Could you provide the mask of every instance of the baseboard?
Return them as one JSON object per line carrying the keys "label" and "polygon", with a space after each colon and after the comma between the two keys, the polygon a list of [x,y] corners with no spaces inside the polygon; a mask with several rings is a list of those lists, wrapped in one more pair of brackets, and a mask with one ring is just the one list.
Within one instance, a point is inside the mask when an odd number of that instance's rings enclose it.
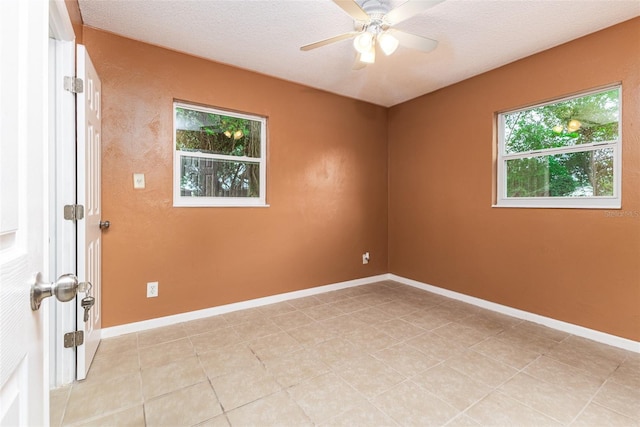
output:
{"label": "baseboard", "polygon": [[295,291],[250,300],[199,310],[132,323],[105,328],[101,329],[101,334],[102,338],[110,338],[130,333],[139,332],[151,329],[222,314],[245,309],[257,307],[298,298],[319,294],[341,289],[373,283],[385,280],[389,280],[389,274],[384,274],[373,276]]}
{"label": "baseboard", "polygon": [[387,280],[391,280],[414,287],[490,310],[496,312],[543,325],[558,330],[595,341],[634,352],[640,353],[640,342],[635,341],[562,321],[521,310],[510,307],[442,288],[392,274],[388,274]]}
{"label": "baseboard", "polygon": [[364,285],[386,280],[391,280],[496,312],[543,325],[558,330],[598,342],[635,352],[640,354],[640,342],[635,341],[532,313],[435,286],[389,273],[321,286],[269,296],[215,307],[137,322],[101,329],[102,338],[108,338],[174,324],[256,307],[351,287]]}

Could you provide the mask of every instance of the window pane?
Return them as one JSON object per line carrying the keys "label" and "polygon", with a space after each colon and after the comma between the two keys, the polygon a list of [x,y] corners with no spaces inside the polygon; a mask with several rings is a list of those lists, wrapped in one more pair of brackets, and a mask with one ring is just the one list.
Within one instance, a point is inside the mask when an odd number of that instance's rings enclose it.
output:
{"label": "window pane", "polygon": [[259,167],[259,163],[225,161],[221,160],[187,156],[181,156],[180,175],[180,184],[181,196],[194,197],[259,197]]}
{"label": "window pane", "polygon": [[194,110],[180,107],[175,107],[176,149],[183,151],[196,151],[205,153],[252,157],[259,158],[261,151],[261,122],[259,121]]}
{"label": "window pane", "polygon": [[511,154],[560,147],[574,146],[582,144],[617,140],[619,131],[619,92],[617,88],[606,91],[512,113],[504,114],[505,125],[504,130],[505,154]]}
{"label": "window pane", "polygon": [[613,148],[589,151],[509,160],[506,162],[507,176],[507,197],[572,197],[613,196],[613,183],[614,179],[613,166]]}

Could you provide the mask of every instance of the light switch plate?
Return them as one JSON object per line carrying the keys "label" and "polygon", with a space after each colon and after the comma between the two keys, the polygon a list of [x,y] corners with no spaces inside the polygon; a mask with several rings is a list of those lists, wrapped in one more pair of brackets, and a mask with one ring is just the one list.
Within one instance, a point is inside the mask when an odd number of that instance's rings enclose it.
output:
{"label": "light switch plate", "polygon": [[133,176],[134,189],[144,189],[145,187],[145,178],[144,174],[140,173],[134,173]]}

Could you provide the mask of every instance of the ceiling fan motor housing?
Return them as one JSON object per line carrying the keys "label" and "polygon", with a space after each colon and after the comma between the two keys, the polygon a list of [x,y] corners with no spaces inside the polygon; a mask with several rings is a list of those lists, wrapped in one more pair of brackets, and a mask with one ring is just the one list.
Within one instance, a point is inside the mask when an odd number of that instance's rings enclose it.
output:
{"label": "ceiling fan motor housing", "polygon": [[378,0],[358,0],[357,2],[363,10],[369,17],[368,21],[354,20],[354,29],[359,32],[366,31],[374,35],[375,36],[389,28],[389,24],[384,21],[384,16],[389,12],[390,8],[384,1]]}
{"label": "ceiling fan motor housing", "polygon": [[362,0],[358,2],[363,10],[373,19],[377,18],[380,19],[389,12],[390,9],[388,4],[383,1],[377,0]]}

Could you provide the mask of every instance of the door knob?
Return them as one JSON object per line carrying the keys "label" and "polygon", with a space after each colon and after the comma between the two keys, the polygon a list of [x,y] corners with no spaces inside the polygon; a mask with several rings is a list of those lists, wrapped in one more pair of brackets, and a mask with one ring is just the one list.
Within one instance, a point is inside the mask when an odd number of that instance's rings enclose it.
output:
{"label": "door knob", "polygon": [[105,230],[109,228],[110,226],[110,221],[106,220],[108,221],[100,221],[99,226],[101,230]]}
{"label": "door knob", "polygon": [[89,282],[78,282],[78,278],[72,274],[65,274],[60,276],[55,282],[51,283],[45,282],[42,278],[41,273],[37,273],[32,281],[30,294],[31,300],[31,308],[35,311],[39,309],[42,301],[47,297],[54,296],[61,302],[67,302],[73,300],[79,290],[85,290],[90,289],[91,285]]}

